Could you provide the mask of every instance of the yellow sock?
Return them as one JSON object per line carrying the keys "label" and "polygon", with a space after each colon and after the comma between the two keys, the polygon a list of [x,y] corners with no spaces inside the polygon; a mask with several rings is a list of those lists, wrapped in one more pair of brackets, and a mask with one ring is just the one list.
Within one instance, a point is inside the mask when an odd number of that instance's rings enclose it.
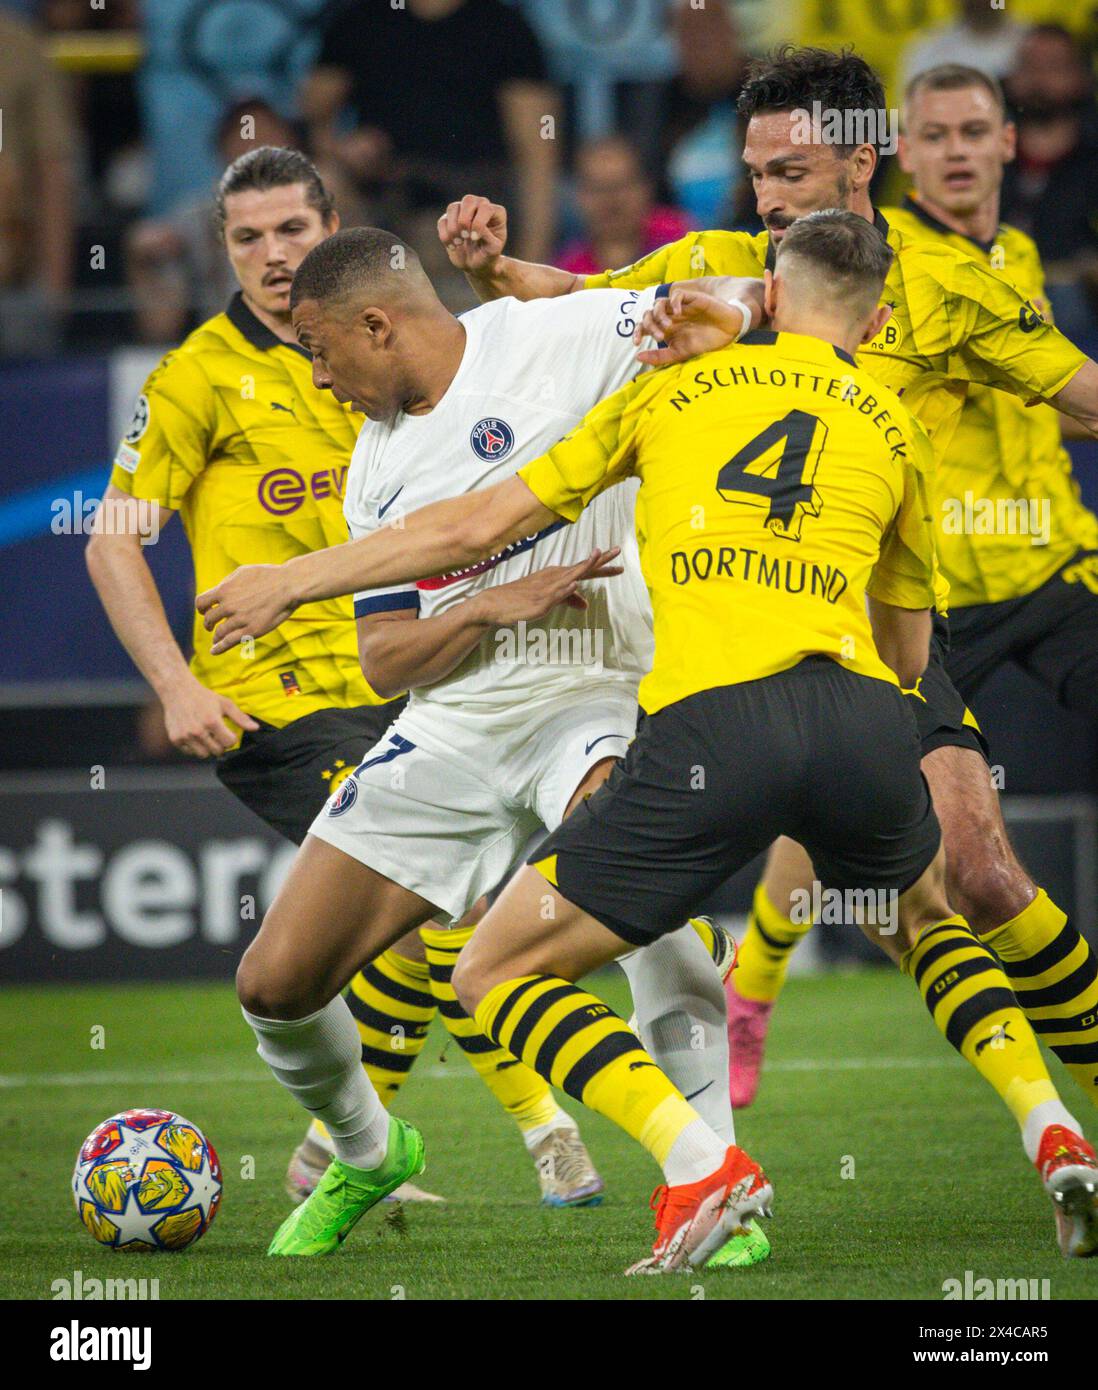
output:
{"label": "yellow sock", "polygon": [[774,1002],[782,989],[793,949],[812,927],[811,918],[803,924],[794,923],[774,905],[765,889],[764,883],[760,882],[755,890],[746,934],[739,948],[738,962],[733,978],[736,992],[744,998],[758,1002]]}
{"label": "yellow sock", "polygon": [[356,1020],[362,1043],[362,1065],[384,1103],[388,1108],[424,1045],[437,1006],[430,989],[427,963],[409,960],[388,949],[354,977],[346,1000]]}
{"label": "yellow sock", "polygon": [[676,1139],[700,1117],[643,1049],[636,1035],[597,997],[560,978],[536,975],[509,980],[491,989],[476,1010],[476,1022],[486,1035],[536,1069],[546,1080],[613,1121],[644,1146],[662,1167]]}
{"label": "yellow sock", "polygon": [[1020,914],[980,938],[998,954],[1017,999],[1038,1036],[1051,1048],[1094,1104],[1098,1105],[1098,961],[1090,946],[1043,890]]}
{"label": "yellow sock", "polygon": [[689,924],[701,940],[714,962],[718,959],[720,951],[714,926],[708,919],[696,917],[689,919]]}
{"label": "yellow sock", "polygon": [[556,1118],[561,1111],[550,1088],[540,1076],[484,1035],[476,1022],[460,1007],[451,983],[453,969],[459,953],[475,929],[471,927],[454,930],[421,928],[420,935],[425,947],[430,974],[430,987],[444,1025],[471,1065],[500,1104],[524,1132],[543,1126]]}
{"label": "yellow sock", "polygon": [[902,969],[915,980],[937,1026],[947,1039],[996,1091],[1022,1127],[1033,1106],[1058,1099],[1032,1029],[1014,996],[999,962],[971,931],[963,918],[957,916],[922,931],[914,947],[903,956]]}

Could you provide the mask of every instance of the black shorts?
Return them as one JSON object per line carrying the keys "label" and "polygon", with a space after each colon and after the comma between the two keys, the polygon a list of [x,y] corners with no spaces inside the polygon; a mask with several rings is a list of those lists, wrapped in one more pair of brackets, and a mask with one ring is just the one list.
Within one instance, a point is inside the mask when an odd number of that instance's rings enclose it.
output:
{"label": "black shorts", "polygon": [[245,732],[239,747],[217,759],[216,772],[223,785],[264,821],[292,841],[300,845],[331,791],[358,765],[364,753],[378,741],[405,706],[406,696],[384,704],[318,710],[279,728],[260,721],[260,730]]}
{"label": "black shorts", "polygon": [[1013,662],[1039,681],[1065,709],[1098,717],[1098,551],[1081,553],[1038,588],[1020,598],[956,609],[949,614],[950,644],[946,662],[951,678],[965,699],[970,699],[999,667]]}
{"label": "black shorts", "polygon": [[973,749],[988,761],[990,748],[974,716],[947,671],[951,627],[936,614],[928,664],[915,691],[907,695],[916,722],[923,756],[942,746],[954,746]]}
{"label": "black shorts", "polygon": [[627,941],[640,946],[682,925],[709,893],[784,833],[802,844],[811,857],[822,888],[904,891],[919,878],[938,850],[940,833],[920,764],[920,747],[909,704],[894,685],[847,671],[829,658],[818,656],[773,677],[696,693],[642,720],[635,740],[604,786],[568,817],[531,856],[565,897]]}

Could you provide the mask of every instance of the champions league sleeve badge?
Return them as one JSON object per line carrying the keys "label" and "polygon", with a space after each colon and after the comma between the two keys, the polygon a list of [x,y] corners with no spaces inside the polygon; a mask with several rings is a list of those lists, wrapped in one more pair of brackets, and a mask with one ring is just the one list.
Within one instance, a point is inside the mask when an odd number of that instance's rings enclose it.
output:
{"label": "champions league sleeve badge", "polygon": [[124,443],[131,445],[136,444],[142,437],[146,431],[149,423],[150,411],[148,398],[144,393],[138,396],[129,426],[124,436]]}

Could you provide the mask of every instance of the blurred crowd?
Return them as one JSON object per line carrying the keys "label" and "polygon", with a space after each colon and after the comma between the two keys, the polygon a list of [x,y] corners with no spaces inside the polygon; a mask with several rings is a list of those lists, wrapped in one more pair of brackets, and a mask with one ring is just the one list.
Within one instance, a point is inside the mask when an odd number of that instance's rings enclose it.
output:
{"label": "blurred crowd", "polygon": [[[481,192],[508,204],[515,253],[583,272],[623,264],[694,227],[757,228],[749,185],[741,177],[736,98],[747,60],[766,40],[819,41],[797,18],[805,0],[490,0],[0,0],[0,354],[15,357],[130,343],[169,344],[223,305],[231,289],[211,214],[213,188],[224,165],[256,144],[295,145],[312,155],[335,196],[344,223],[385,225],[418,246],[454,308],[467,307],[468,290],[446,265],[433,228],[447,201],[465,192]],[[1050,0],[1037,23],[992,0],[947,0],[941,23],[865,56],[883,67],[893,105],[917,71],[947,59],[987,70],[1004,82],[1018,130],[1018,155],[1005,184],[1002,217],[1034,235],[1047,266],[1058,318],[1073,337],[1098,331],[1098,114],[1091,21],[1077,22],[1090,0]],[[891,197],[903,190],[898,171],[885,167],[879,187]],[[856,22],[835,37],[860,42]]]}

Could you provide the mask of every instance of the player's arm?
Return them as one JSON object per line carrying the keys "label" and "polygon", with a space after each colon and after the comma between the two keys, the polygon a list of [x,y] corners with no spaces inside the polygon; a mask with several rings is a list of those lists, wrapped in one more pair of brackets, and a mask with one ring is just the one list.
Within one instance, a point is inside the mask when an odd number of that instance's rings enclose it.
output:
{"label": "player's arm", "polygon": [[114,631],[163,706],[166,727],[171,743],[182,751],[198,757],[216,756],[234,745],[238,736],[225,724],[226,717],[245,729],[257,729],[257,724],[228,699],[207,689],[194,677],[172,633],[154,579],[143,552],[143,540],[156,537],[175,512],[155,502],[139,502],[112,484],[106,489],[86,549],[86,566]]}
{"label": "player's arm", "polygon": [[686,360],[701,353],[720,349],[738,340],[747,332],[761,323],[765,315],[764,281],[726,277],[707,277],[696,281],[675,282],[644,314],[634,336],[638,348],[646,337],[654,339],[660,346],[639,351],[636,359],[647,365],[659,367]]}
{"label": "player's arm", "polygon": [[177,353],[166,356],[146,381],[130,431],[116,453],[110,482],[86,551],[89,573],[117,635],[162,703],[168,736],[177,749],[197,757],[215,756],[233,746],[240,735],[227,721],[250,731],[258,726],[230,700],[208,689],[193,676],[169,628],[155,582],[143,555],[142,536],[153,541],[183,502],[190,487],[206,467],[215,430],[214,398],[208,377],[193,355]]}
{"label": "player's arm", "polygon": [[449,675],[478,643],[489,625],[478,617],[468,599],[435,618],[419,619],[417,610],[410,608],[357,616],[356,621],[360,663],[364,676],[374,691],[385,700],[406,690],[435,683]]}
{"label": "player's arm", "polygon": [[1073,377],[1060,391],[1050,398],[1051,402],[1062,414],[1071,417],[1079,428],[1077,432],[1066,433],[1066,437],[1078,439],[1098,437],[1098,364],[1088,357]]}
{"label": "player's arm", "polygon": [[507,213],[504,207],[480,196],[467,195],[459,201],[450,203],[438,223],[438,233],[452,264],[463,271],[481,303],[508,296],[524,301],[542,298],[554,298],[584,288],[583,277],[552,266],[519,260],[503,254],[507,238]]}
{"label": "player's arm", "polygon": [[[259,636],[277,626],[302,603],[401,584],[472,565],[495,554],[514,541],[535,534],[563,518],[574,520],[595,495],[629,475],[632,464],[631,443],[635,425],[623,424],[662,382],[654,376],[632,382],[596,406],[576,429],[517,475],[491,488],[434,503],[402,517],[400,528],[388,526],[357,540],[289,560],[280,566],[244,566],[195,600],[208,630],[216,629],[212,652],[229,650],[246,635]],[[562,599],[570,598],[580,580],[600,576],[618,551],[594,552],[588,561],[561,569]]]}
{"label": "player's arm", "polygon": [[1092,430],[1070,416],[1058,411],[1058,418],[1061,430],[1062,439],[1066,441],[1085,441],[1093,438]]}
{"label": "player's arm", "polygon": [[902,687],[907,690],[913,689],[925,670],[929,657],[929,645],[932,628],[932,617],[929,609],[903,609],[871,597],[868,602],[869,617],[877,650],[882,659],[895,673]]}
{"label": "player's arm", "polygon": [[[486,490],[435,503],[407,515],[400,530],[386,527],[366,537],[276,565],[242,567],[195,601],[208,629],[217,629],[211,651],[217,655],[236,645],[245,635],[259,636],[273,629],[302,603],[415,580],[469,566],[561,519],[542,504],[517,476]],[[589,562],[567,568],[566,595],[571,594],[581,579],[598,576],[617,552],[595,552]]]}
{"label": "player's arm", "polygon": [[482,197],[467,194],[462,200],[450,204],[438,224],[439,235],[452,263],[463,271],[477,296],[483,301],[509,296],[522,300],[559,297],[583,289],[643,289],[680,279],[695,278],[706,268],[705,249],[699,245],[700,234],[693,233],[657,249],[627,267],[585,277],[553,267],[520,260],[503,254],[507,239],[507,209]]}
{"label": "player's arm", "polygon": [[952,375],[1009,390],[1030,404],[1045,401],[1076,421],[1091,436],[1098,435],[1098,366],[1074,345],[1008,282],[976,262],[967,260],[954,267],[947,301],[951,349],[947,370]]}
{"label": "player's arm", "polygon": [[877,649],[904,689],[913,689],[927,666],[938,575],[935,534],[927,480],[934,467],[933,451],[923,428],[897,403],[897,424],[902,420],[907,434],[907,452],[903,470],[903,493],[896,513],[882,538],[879,554],[867,584],[868,611]]}
{"label": "player's arm", "polygon": [[[371,687],[383,698],[390,698],[408,689],[434,684],[450,674],[486,634],[522,621],[536,621],[560,604],[582,609],[587,603],[577,591],[577,566],[549,566],[515,581],[481,590],[439,615],[419,620],[412,608],[357,617],[357,634],[362,670]],[[622,573],[622,567],[605,563],[592,568],[585,563],[583,578],[610,577]]]}
{"label": "player's arm", "polygon": [[[550,266],[534,264],[503,255],[507,237],[507,209],[482,197],[467,194],[462,200],[450,204],[438,224],[439,235],[453,264],[463,270],[472,288],[482,301],[511,296],[523,300],[558,297],[583,289],[609,288],[631,290],[688,280],[703,291],[730,302],[741,300],[753,305],[752,318],[756,327],[762,318],[762,282],[754,276],[702,276],[708,264],[703,233],[693,233],[646,254],[632,265],[585,277]],[[735,239],[745,271],[757,262],[749,234],[726,234]]]}

